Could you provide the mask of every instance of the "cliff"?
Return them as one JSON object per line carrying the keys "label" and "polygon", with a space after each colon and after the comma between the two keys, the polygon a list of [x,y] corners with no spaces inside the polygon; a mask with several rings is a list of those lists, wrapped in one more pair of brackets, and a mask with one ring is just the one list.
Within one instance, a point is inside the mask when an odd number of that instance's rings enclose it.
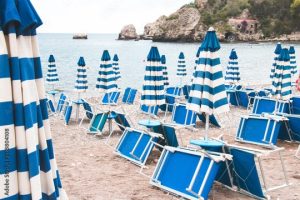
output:
{"label": "cliff", "polygon": [[178,10],[169,16],[161,16],[154,22],[145,25],[143,39],[151,39],[154,41],[168,41],[193,42],[202,40],[209,26],[214,26],[218,33],[219,40],[232,41],[249,41],[272,40],[300,40],[300,22],[300,0],[217,0],[195,0],[194,2],[183,6]]}

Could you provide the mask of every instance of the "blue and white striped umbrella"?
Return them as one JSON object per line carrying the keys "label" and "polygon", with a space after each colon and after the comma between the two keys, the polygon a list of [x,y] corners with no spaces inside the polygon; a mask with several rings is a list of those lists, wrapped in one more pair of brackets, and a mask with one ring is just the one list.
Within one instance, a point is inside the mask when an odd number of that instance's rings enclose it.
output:
{"label": "blue and white striped umbrella", "polygon": [[167,68],[166,63],[166,59],[165,55],[162,55],[161,58],[161,62],[162,66],[163,74],[164,85],[167,86],[169,85],[169,81]]}
{"label": "blue and white striped umbrella", "polygon": [[161,58],[157,47],[151,47],[150,51],[147,57],[146,69],[145,73],[143,86],[142,90],[141,103],[145,105],[150,106],[161,105],[165,103],[164,91],[163,68],[161,64]]}
{"label": "blue and white striped umbrella", "polygon": [[59,81],[58,73],[57,72],[57,68],[55,63],[55,59],[53,55],[50,55],[48,59],[48,63],[49,63],[48,65],[46,81],[49,85],[53,85],[58,83]]}
{"label": "blue and white striped umbrella", "polygon": [[291,71],[292,75],[295,75],[297,72],[297,68],[296,59],[294,46],[290,46],[289,50],[290,58]]}
{"label": "blue and white striped umbrella", "polygon": [[120,80],[121,76],[119,66],[119,59],[117,54],[115,54],[113,58],[113,68],[115,72],[115,75],[116,81]]}
{"label": "blue and white striped umbrella", "polygon": [[274,73],[275,73],[275,69],[277,64],[278,57],[280,54],[282,47],[280,42],[278,43],[277,43],[274,53],[274,61],[271,68],[270,78],[273,79]]}
{"label": "blue and white striped umbrella", "polygon": [[80,92],[86,92],[86,91],[88,88],[88,82],[87,77],[86,66],[85,61],[83,57],[80,57],[77,64],[78,64],[77,73],[77,77],[75,85],[75,91]]}
{"label": "blue and white striped umbrella", "polygon": [[185,58],[185,57],[183,52],[180,52],[178,59],[177,71],[177,75],[180,79],[181,82],[183,80],[181,79],[187,75],[186,69]]}
{"label": "blue and white striped umbrella", "polygon": [[218,53],[220,46],[219,42],[217,38],[215,30],[211,27],[208,31],[198,51],[199,53],[199,58],[197,64],[196,70],[194,73],[194,77],[191,88],[190,95],[187,105],[187,109],[192,110],[198,113],[202,113],[203,112],[210,115],[214,113],[217,114],[229,111],[229,107],[225,90],[224,80],[222,72],[222,68],[220,64],[220,59]]}
{"label": "blue and white striped umbrella", "polygon": [[108,50],[104,50],[101,58],[101,62],[98,74],[97,82],[96,87],[100,92],[109,93],[117,90],[117,86],[116,81],[115,72],[112,65],[111,60],[110,54],[109,54]]}
{"label": "blue and white striped umbrella", "polygon": [[11,0],[0,0],[0,14],[1,18],[0,29],[0,127],[1,132],[0,141],[0,199],[6,200],[13,199],[66,199],[65,193],[63,192],[58,171],[53,147],[47,108],[44,84],[40,57],[36,32],[36,28],[40,26],[42,22],[30,1],[26,0],[13,1]]}
{"label": "blue and white striped umbrella", "polygon": [[238,63],[238,57],[236,52],[235,49],[232,49],[231,54],[230,52],[229,60],[226,72],[225,79],[228,83],[236,84],[237,83],[240,81],[240,75]]}
{"label": "blue and white striped umbrella", "polygon": [[272,83],[272,95],[277,99],[287,100],[290,99],[292,93],[291,88],[291,73],[290,58],[289,51],[287,48],[283,48],[278,58],[277,64],[276,65]]}

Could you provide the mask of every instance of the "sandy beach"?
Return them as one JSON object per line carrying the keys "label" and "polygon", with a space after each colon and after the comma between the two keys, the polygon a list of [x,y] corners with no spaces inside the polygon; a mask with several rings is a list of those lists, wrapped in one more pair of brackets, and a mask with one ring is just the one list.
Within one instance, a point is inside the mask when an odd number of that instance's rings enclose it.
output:
{"label": "sandy beach", "polygon": [[[178,198],[149,184],[150,177],[158,160],[160,152],[155,148],[147,162],[147,168],[143,171],[144,175],[139,173],[140,168],[115,154],[114,149],[122,133],[116,125],[113,125],[114,133],[107,146],[105,143],[105,139],[108,133],[108,126],[106,125],[103,136],[96,136],[88,134],[73,121],[66,127],[63,121],[58,117],[50,117],[54,145],[56,157],[63,186],[71,200],[81,199],[84,200],[102,200],[106,199],[119,200],[128,199],[135,200],[176,199]],[[271,199],[290,200],[295,200],[300,199],[300,161],[294,157],[298,144],[279,141],[278,146],[285,148],[283,155],[288,176],[291,186],[276,190],[268,193]],[[234,139],[239,121],[241,115],[247,114],[247,110],[232,106],[230,112],[225,115],[218,116],[222,124],[222,129],[211,126],[209,132],[209,137],[217,137],[223,133],[224,140],[230,143],[245,146],[250,146],[254,148],[263,149],[257,146],[242,144],[234,141]],[[272,184],[282,183],[283,178],[281,168],[278,162],[278,156],[275,154],[263,160],[263,165],[268,176],[267,180]],[[213,188],[210,193],[210,199],[252,199],[249,197],[229,190],[215,183]],[[188,145],[190,139],[196,139],[204,136],[205,132],[203,124],[197,124],[197,130],[193,131],[183,128],[177,136],[182,138],[182,146]],[[138,118],[139,120],[147,117],[138,111],[138,105],[127,105],[122,107],[129,113],[133,113],[130,116],[135,128],[144,130],[144,128],[137,125]],[[170,119],[170,115],[167,115],[166,122]],[[84,122],[82,126],[87,126],[88,122]],[[164,113],[160,113],[161,119]],[[96,102],[95,98],[90,101]],[[103,110],[108,108],[102,106]]]}

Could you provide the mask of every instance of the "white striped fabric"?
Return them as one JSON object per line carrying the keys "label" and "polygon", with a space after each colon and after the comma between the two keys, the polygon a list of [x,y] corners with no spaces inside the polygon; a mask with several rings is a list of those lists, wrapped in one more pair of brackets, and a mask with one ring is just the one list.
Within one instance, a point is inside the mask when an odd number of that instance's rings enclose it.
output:
{"label": "white striped fabric", "polygon": [[42,23],[29,0],[18,1],[4,0],[0,2],[0,14],[1,18],[0,33],[0,106],[0,199],[6,200],[15,199],[29,199],[38,200],[43,199],[47,200],[54,199],[67,199],[62,188],[53,149],[46,101],[44,84],[36,34],[34,27],[38,27]]}
{"label": "white striped fabric", "polygon": [[280,42],[278,42],[275,49],[274,54],[274,61],[271,67],[271,71],[270,76],[271,80],[273,79],[275,71],[276,65],[277,65],[278,57],[280,54],[282,47]]}
{"label": "white striped fabric", "polygon": [[235,50],[233,48],[230,55],[227,68],[225,78],[226,82],[230,84],[237,84],[240,80],[240,75],[238,63],[238,58]]}
{"label": "white striped fabric", "polygon": [[88,84],[86,68],[85,62],[83,57],[80,57],[78,62],[77,73],[76,77],[77,77],[75,84],[75,91],[78,92],[86,92],[86,91],[88,88]]}
{"label": "white striped fabric", "polygon": [[297,72],[298,71],[296,61],[295,51],[294,46],[290,46],[289,52],[290,56],[290,61],[291,71],[292,75],[295,75]]}
{"label": "white striped fabric", "polygon": [[114,71],[115,71],[115,77],[116,81],[120,81],[121,77],[119,65],[119,59],[116,53],[113,58],[113,63],[112,63]]}
{"label": "white striped fabric", "polygon": [[187,74],[186,69],[185,58],[183,52],[180,52],[178,59],[177,72],[177,76],[181,78],[186,76]]}
{"label": "white striped fabric", "polygon": [[151,47],[151,49],[148,55],[147,60],[145,73],[142,93],[141,100],[141,104],[144,105],[150,106],[161,105],[165,103],[164,90],[164,84],[162,67],[161,62],[161,58],[158,51],[157,47]]}
{"label": "white striped fabric", "polygon": [[47,70],[47,74],[46,81],[49,85],[53,85],[58,83],[59,81],[58,73],[57,72],[57,68],[55,62],[54,56],[52,55],[50,55],[48,61],[49,62]]}
{"label": "white striped fabric", "polygon": [[117,85],[115,79],[115,72],[112,65],[110,56],[108,51],[106,50],[104,50],[101,58],[101,62],[98,74],[97,82],[96,87],[99,91],[105,93],[109,93],[117,90]]}
{"label": "white striped fabric", "polygon": [[162,55],[161,57],[161,61],[163,73],[164,86],[168,86],[169,84],[168,72],[166,63],[166,59],[165,55]]}
{"label": "white striped fabric", "polygon": [[194,77],[191,88],[190,95],[187,105],[187,109],[192,110],[198,113],[204,112],[208,114],[217,114],[229,111],[229,107],[225,90],[224,79],[222,73],[222,68],[220,64],[220,59],[218,53],[220,47],[219,42],[217,39],[215,31],[211,28],[210,28],[200,48],[199,53],[199,58],[197,62],[197,66],[194,73]]}
{"label": "white striped fabric", "polygon": [[272,83],[272,94],[274,98],[278,99],[287,100],[291,98],[292,91],[291,90],[291,72],[290,59],[289,52],[287,48],[283,48],[278,58],[278,61],[276,66]]}

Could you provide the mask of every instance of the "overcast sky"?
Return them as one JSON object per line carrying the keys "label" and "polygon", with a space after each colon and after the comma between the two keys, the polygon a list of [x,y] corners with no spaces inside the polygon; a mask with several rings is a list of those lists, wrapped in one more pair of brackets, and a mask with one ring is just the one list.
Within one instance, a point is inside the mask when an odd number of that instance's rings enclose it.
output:
{"label": "overcast sky", "polygon": [[43,25],[38,32],[71,33],[83,32],[90,33],[118,33],[124,25],[130,24],[134,24],[137,29],[138,33],[142,33],[144,25],[147,23],[152,22],[162,15],[168,15],[175,11],[186,3],[192,2],[194,0],[31,0],[43,21]]}

